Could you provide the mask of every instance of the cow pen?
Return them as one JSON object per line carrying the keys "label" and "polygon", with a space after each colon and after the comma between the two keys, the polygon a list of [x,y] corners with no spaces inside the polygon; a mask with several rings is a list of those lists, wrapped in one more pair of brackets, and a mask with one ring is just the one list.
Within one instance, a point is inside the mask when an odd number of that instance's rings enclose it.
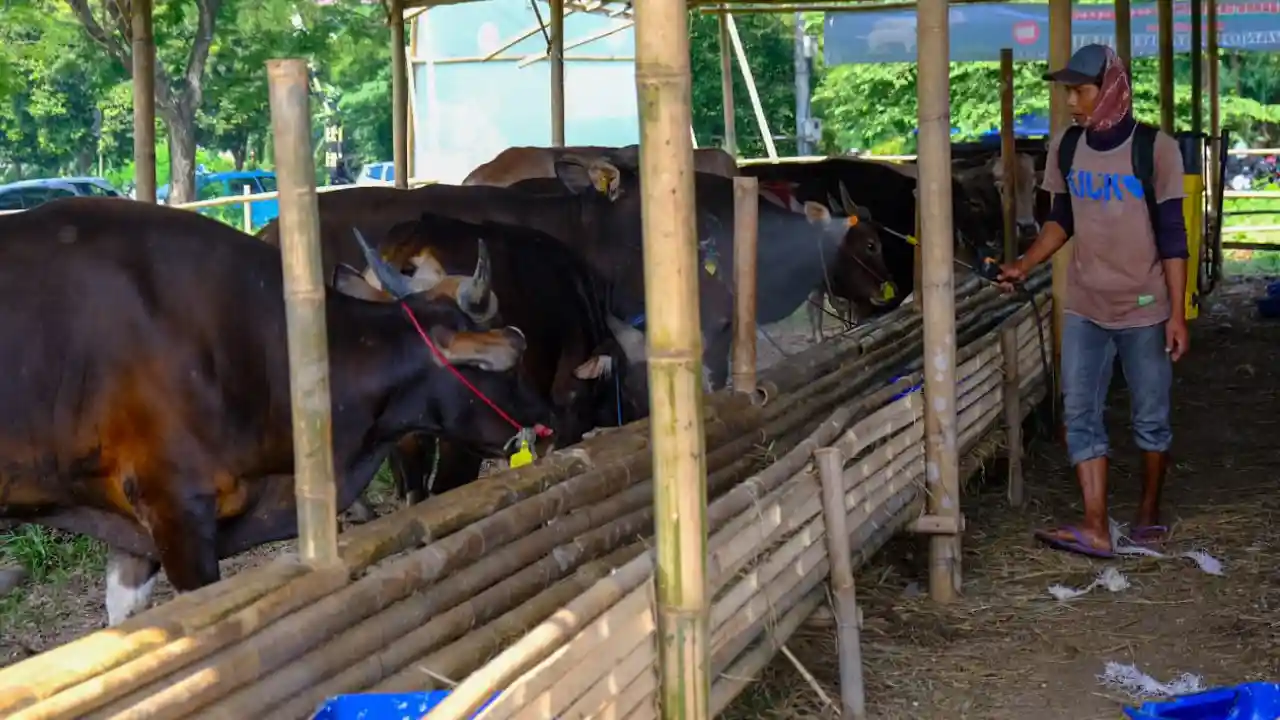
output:
{"label": "cow pen", "polygon": [[[1021,506],[1020,435],[1023,421],[1048,395],[1059,272],[1039,271],[1028,281],[1031,302],[1010,298],[974,280],[956,284],[952,273],[947,88],[947,7],[944,0],[919,2],[922,271],[918,308],[901,309],[759,372],[749,360],[753,321],[738,324],[732,389],[702,398],[698,386],[691,192],[675,192],[691,179],[685,1],[674,0],[664,9],[636,9],[644,155],[646,291],[650,312],[654,417],[598,435],[528,466],[499,473],[333,537],[334,501],[315,442],[307,445],[315,471],[299,471],[300,551],[174,599],[129,620],[0,670],[0,715],[12,718],[148,717],[305,718],[336,693],[453,689],[431,718],[463,718],[500,692],[483,717],[705,717],[725,712],[829,597],[835,616],[844,717],[865,717],[864,689],[884,668],[859,657],[859,632],[866,624],[852,574],[897,534],[930,538],[930,594],[938,602],[955,601],[961,587],[961,537],[975,525],[960,513],[960,491],[983,467],[1008,456],[1008,499]],[[280,164],[285,243],[286,273],[314,262],[314,187],[300,155]],[[278,151],[305,139],[299,96],[287,101],[285,63],[273,60],[273,124]],[[293,338],[317,287],[289,287],[290,362],[325,367],[317,352],[295,357],[295,349],[324,347],[317,332]],[[396,115],[396,179],[407,181],[403,118]],[[741,251],[734,271],[741,282],[755,271]],[[1055,58],[1063,59],[1069,35],[1055,29]],[[296,386],[294,418],[321,417],[298,412],[308,387]],[[751,317],[751,293],[740,293],[739,317]],[[747,219],[734,241],[750,243],[753,232]],[[1260,385],[1266,369],[1253,369],[1248,376]],[[294,431],[302,469],[302,430]]]}

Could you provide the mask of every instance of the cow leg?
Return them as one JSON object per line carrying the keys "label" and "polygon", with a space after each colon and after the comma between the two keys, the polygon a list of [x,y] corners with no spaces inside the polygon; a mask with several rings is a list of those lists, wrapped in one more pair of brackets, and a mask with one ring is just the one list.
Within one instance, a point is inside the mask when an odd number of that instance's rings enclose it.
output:
{"label": "cow leg", "polygon": [[108,627],[115,627],[133,615],[146,609],[149,604],[161,563],[112,548],[107,562],[105,603],[108,617]]}
{"label": "cow leg", "polygon": [[806,309],[814,342],[819,344],[823,339],[822,329],[823,319],[823,305],[825,302],[825,292],[820,289],[814,289],[807,298]]}
{"label": "cow leg", "polygon": [[439,450],[437,439],[432,436],[421,433],[412,433],[399,440],[389,457],[389,465],[396,487],[398,495],[407,507],[423,501],[428,495],[427,489],[432,480]]}

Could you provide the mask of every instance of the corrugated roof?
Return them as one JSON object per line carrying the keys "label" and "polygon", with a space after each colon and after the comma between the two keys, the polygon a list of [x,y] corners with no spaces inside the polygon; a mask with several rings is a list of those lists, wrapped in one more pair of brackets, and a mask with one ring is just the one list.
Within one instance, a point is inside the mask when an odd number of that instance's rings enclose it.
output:
{"label": "corrugated roof", "polygon": [[[841,6],[852,6],[878,4],[864,0],[688,0],[689,7],[709,9],[718,8],[731,8],[754,12],[767,10],[772,6],[778,7],[780,12],[790,12],[810,10],[815,11],[829,10]],[[615,17],[632,17],[634,0],[565,0],[565,7],[579,11],[609,15]],[[468,2],[478,2],[484,0],[406,0],[406,7],[420,8],[450,5]]]}

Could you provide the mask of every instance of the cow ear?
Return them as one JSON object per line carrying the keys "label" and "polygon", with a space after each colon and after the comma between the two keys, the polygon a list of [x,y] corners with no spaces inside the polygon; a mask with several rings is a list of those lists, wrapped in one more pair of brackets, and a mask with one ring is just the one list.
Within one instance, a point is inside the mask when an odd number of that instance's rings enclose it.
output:
{"label": "cow ear", "polygon": [[873,221],[873,216],[869,208],[861,205],[856,205],[856,215],[861,221],[868,222]]}
{"label": "cow ear", "polygon": [[337,292],[363,300],[378,302],[391,302],[390,296],[369,284],[360,273],[351,266],[344,264],[339,264],[334,271],[332,285]]}
{"label": "cow ear", "polygon": [[804,213],[810,223],[817,224],[825,224],[831,222],[832,218],[830,211],[827,207],[819,203],[811,201],[804,202]]}
{"label": "cow ear", "polygon": [[613,358],[609,355],[597,355],[580,364],[573,372],[574,376],[581,380],[597,380],[610,378],[613,374]]}
{"label": "cow ear", "polygon": [[554,162],[554,171],[556,176],[569,191],[576,195],[584,194],[592,189],[592,181],[587,164],[581,157],[566,155]]}
{"label": "cow ear", "polygon": [[457,366],[468,366],[491,372],[504,372],[513,369],[519,361],[526,345],[523,334],[516,328],[507,328],[483,332],[465,331],[454,331],[444,327],[438,326],[431,329],[430,336],[445,359],[451,364]]}

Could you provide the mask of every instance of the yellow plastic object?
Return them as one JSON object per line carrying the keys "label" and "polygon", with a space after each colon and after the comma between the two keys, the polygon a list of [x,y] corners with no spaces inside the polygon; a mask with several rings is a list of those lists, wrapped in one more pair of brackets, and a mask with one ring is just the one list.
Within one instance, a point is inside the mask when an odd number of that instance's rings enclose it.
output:
{"label": "yellow plastic object", "polygon": [[1188,321],[1196,319],[1199,314],[1200,255],[1203,242],[1204,216],[1203,218],[1205,188],[1202,175],[1188,173],[1184,178],[1184,191],[1186,195],[1183,208],[1189,252],[1185,304],[1186,317]]}
{"label": "yellow plastic object", "polygon": [[513,469],[532,464],[534,460],[534,456],[526,439],[522,438],[520,441],[520,448],[509,457],[509,467]]}

